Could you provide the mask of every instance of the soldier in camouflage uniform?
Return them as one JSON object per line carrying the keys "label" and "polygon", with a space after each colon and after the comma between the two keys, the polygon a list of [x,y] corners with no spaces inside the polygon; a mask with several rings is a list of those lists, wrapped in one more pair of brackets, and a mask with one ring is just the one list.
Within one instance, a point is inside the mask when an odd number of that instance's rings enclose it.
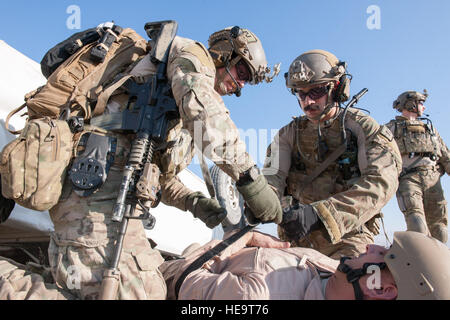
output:
{"label": "soldier in camouflage uniform", "polygon": [[387,125],[393,133],[401,153],[403,162],[403,169],[399,179],[399,187],[397,193],[397,198],[400,209],[405,216],[407,230],[429,234],[444,243],[448,241],[448,220],[447,205],[441,185],[440,178],[444,173],[450,174],[450,152],[437,131],[428,118],[421,118],[425,109],[424,103],[428,95],[426,91],[422,93],[414,91],[405,91],[393,102],[393,108],[399,111],[401,115],[390,121]]}
{"label": "soldier in camouflage uniform", "polygon": [[46,272],[40,275],[38,268],[30,265],[22,265],[8,258],[0,257],[0,300],[73,300],[74,298],[71,294],[62,290],[55,285],[51,280],[46,277]]}
{"label": "soldier in camouflage uniform", "polygon": [[[254,163],[246,149],[220,95],[237,93],[238,97],[245,83],[256,84],[264,80],[271,81],[264,52],[259,39],[249,30],[234,27],[222,30],[211,35],[208,50],[199,42],[176,36],[171,46],[167,68],[167,74],[181,117],[170,123],[166,149],[155,153],[155,158],[161,172],[160,180],[163,202],[183,210],[188,210],[212,228],[218,225],[226,216],[226,212],[215,199],[211,199],[199,192],[194,192],[183,185],[176,175],[191,162],[194,153],[194,145],[204,154],[235,180],[245,179],[241,190],[255,216],[264,221],[281,221],[282,210],[276,195],[262,175],[249,182],[245,178],[254,170]],[[71,182],[66,181],[60,202],[49,211],[55,227],[55,232],[50,242],[49,253],[53,275],[58,284],[82,299],[97,299],[104,272],[111,258],[119,225],[111,220],[112,213],[133,136],[108,132],[103,134],[117,138],[115,156],[105,183],[89,197],[83,197],[72,190]],[[130,219],[119,264],[120,276],[118,299],[166,299],[166,286],[158,267],[164,261],[159,252],[151,248],[140,220]],[[144,80],[156,72],[156,67],[147,55],[134,66],[131,74],[137,79]],[[105,113],[120,112],[126,105],[126,94],[117,94],[110,99]],[[136,209],[136,214],[143,213]]]}
{"label": "soldier in camouflage uniform", "polygon": [[380,126],[373,118],[354,108],[343,108],[340,104],[349,98],[349,80],[346,76],[346,63],[340,61],[331,53],[321,50],[313,50],[302,54],[293,61],[286,76],[287,86],[297,98],[304,115],[296,118],[278,132],[269,148],[263,171],[270,185],[274,186],[283,202],[283,221],[278,228],[280,238],[291,242],[293,246],[311,247],[333,258],[344,256],[354,256],[364,252],[367,244],[373,243],[374,237],[379,231],[379,219],[381,210],[394,194],[398,185],[397,177],[401,169],[401,157],[392,134],[385,126]]}

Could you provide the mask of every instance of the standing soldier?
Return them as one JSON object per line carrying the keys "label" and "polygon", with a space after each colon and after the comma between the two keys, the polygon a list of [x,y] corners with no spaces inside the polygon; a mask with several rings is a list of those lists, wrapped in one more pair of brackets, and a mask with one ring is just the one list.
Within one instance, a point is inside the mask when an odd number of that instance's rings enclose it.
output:
{"label": "standing soldier", "polygon": [[[281,222],[282,211],[277,196],[269,186],[263,175],[255,175],[255,164],[247,152],[245,145],[220,96],[234,93],[238,96],[245,83],[257,84],[263,81],[271,82],[263,48],[260,41],[251,31],[236,27],[224,29],[211,35],[208,50],[200,42],[176,36],[171,45],[167,66],[167,76],[180,116],[169,124],[167,143],[164,151],[156,150],[155,158],[161,173],[160,180],[163,202],[191,212],[211,228],[218,225],[227,215],[215,199],[210,199],[199,193],[186,189],[176,175],[192,161],[194,143],[202,152],[242,186],[241,193],[256,217],[262,220]],[[55,227],[55,232],[50,242],[49,253],[53,276],[60,286],[82,299],[97,299],[105,270],[108,266],[115,249],[115,241],[119,232],[119,224],[112,221],[113,207],[119,191],[133,136],[108,131],[104,135],[116,138],[115,157],[105,182],[99,189],[87,196],[80,195],[67,178],[60,202],[49,211]],[[140,220],[130,219],[118,267],[120,273],[118,299],[166,299],[166,285],[158,267],[164,261],[159,252],[151,248]],[[157,71],[148,54],[131,70],[131,75],[138,79],[145,79]],[[125,109],[127,99],[118,95],[112,97],[106,107],[106,114],[117,112]],[[102,124],[102,114],[94,120]],[[203,140],[195,140],[197,133]],[[140,215],[141,211],[136,208],[135,214]]]}
{"label": "standing soldier", "polygon": [[425,109],[424,103],[428,95],[425,89],[424,92],[408,91],[401,94],[393,103],[393,108],[399,111],[401,115],[390,121],[387,125],[393,133],[401,153],[403,162],[403,168],[399,178],[399,187],[397,193],[398,206],[405,216],[407,230],[429,234],[444,243],[448,241],[448,218],[446,202],[441,185],[440,178],[444,173],[450,174],[450,152],[429,119],[421,117]]}
{"label": "standing soldier", "polygon": [[286,126],[280,129],[268,149],[264,172],[268,181],[277,191],[280,197],[287,196],[293,200],[289,204],[283,204],[284,210],[283,220],[278,229],[281,239],[291,241],[292,246],[311,247],[330,257],[354,256],[364,252],[367,244],[373,243],[374,237],[379,231],[379,218],[381,209],[395,193],[398,185],[397,177],[401,169],[401,157],[392,134],[385,126],[381,126],[371,117],[354,108],[342,107],[341,103],[349,99],[349,88],[350,80],[347,76],[346,63],[340,61],[331,53],[321,50],[313,50],[302,54],[293,61],[286,76],[286,85],[296,97],[305,115],[294,119]]}

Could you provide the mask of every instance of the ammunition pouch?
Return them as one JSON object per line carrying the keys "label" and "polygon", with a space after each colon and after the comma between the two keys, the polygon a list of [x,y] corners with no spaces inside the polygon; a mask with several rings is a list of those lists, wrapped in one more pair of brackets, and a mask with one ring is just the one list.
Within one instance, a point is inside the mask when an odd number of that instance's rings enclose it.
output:
{"label": "ammunition pouch", "polygon": [[1,191],[5,198],[14,200],[17,204],[33,210],[42,211],[51,209],[58,201],[62,191],[62,187],[73,152],[74,139],[66,121],[51,119],[47,117],[41,119],[29,120],[19,136],[4,147],[0,155]]}
{"label": "ammunition pouch", "polygon": [[396,121],[394,129],[395,134],[395,138],[401,154],[404,155],[410,155],[413,153],[418,155],[423,154],[435,154],[439,157],[439,152],[437,147],[438,142],[434,133],[431,129],[420,121]]}
{"label": "ammunition pouch", "polygon": [[74,191],[81,197],[85,197],[90,195],[100,188],[106,180],[110,168],[113,162],[117,144],[117,139],[113,137],[104,136],[93,133],[86,133],[81,138],[78,147],[85,147],[84,151],[74,159],[72,166],[69,172],[70,179],[74,187]]}

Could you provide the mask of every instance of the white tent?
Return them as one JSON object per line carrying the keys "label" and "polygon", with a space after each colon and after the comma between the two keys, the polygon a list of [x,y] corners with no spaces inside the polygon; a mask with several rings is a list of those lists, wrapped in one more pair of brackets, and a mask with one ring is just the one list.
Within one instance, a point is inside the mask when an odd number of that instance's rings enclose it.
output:
{"label": "white tent", "polygon": [[[25,94],[46,83],[46,79],[41,72],[39,64],[8,45],[0,39],[0,68],[1,72],[0,81],[0,134],[0,148],[16,137],[5,130],[4,121],[11,110],[23,104]],[[194,218],[191,213],[182,211],[175,208],[166,206],[161,203],[157,208],[151,210],[157,221],[154,230],[147,230],[147,236],[157,243],[157,249],[172,254],[180,254],[188,246],[194,242],[203,244],[211,239],[220,237],[220,229],[210,230],[199,220]],[[50,232],[53,228],[48,212],[37,212],[16,205],[9,219],[0,226],[0,234],[3,228],[14,228],[14,230]],[[186,169],[179,176],[183,183],[193,190],[208,194],[205,184],[198,176]],[[9,123],[16,129],[22,129],[26,120],[17,115]]]}

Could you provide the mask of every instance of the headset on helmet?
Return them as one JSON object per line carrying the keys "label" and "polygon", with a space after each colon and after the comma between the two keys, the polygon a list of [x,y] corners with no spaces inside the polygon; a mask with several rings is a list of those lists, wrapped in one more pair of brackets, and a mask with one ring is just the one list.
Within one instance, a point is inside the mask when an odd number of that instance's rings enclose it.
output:
{"label": "headset on helmet", "polygon": [[295,89],[322,83],[327,83],[335,81],[337,83],[333,94],[333,100],[340,103],[348,100],[350,95],[350,85],[351,79],[346,72],[347,66],[346,62],[341,61],[335,56],[329,52],[322,50],[312,50],[302,54],[294,60],[290,66],[289,71],[285,73],[286,85],[291,91],[295,95]]}
{"label": "headset on helmet", "polygon": [[421,103],[425,102],[428,96],[428,93],[426,89],[424,89],[423,93],[422,93],[415,91],[408,91],[404,92],[398,96],[398,97],[393,103],[393,108],[401,112],[405,109],[411,112],[418,112],[417,107],[420,101]]}
{"label": "headset on helmet", "polygon": [[209,47],[209,51],[214,61],[216,68],[226,67],[230,68],[237,64],[241,59],[244,60],[249,69],[251,75],[250,84],[257,84],[263,81],[271,82],[275,76],[279,73],[279,64],[274,66],[273,74],[269,76],[271,69],[267,65],[265,53],[260,40],[249,30],[236,26],[223,29],[214,33],[210,36],[208,41]]}

